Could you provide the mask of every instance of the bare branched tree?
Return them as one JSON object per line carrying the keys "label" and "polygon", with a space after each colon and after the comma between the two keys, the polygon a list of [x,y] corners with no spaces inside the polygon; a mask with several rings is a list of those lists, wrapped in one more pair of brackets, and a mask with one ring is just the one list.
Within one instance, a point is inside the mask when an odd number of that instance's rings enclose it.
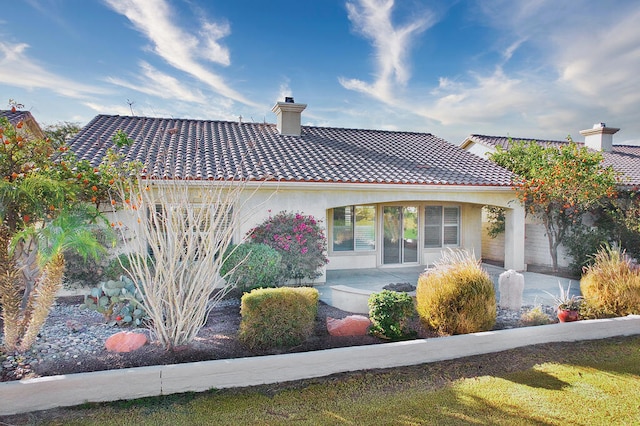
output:
{"label": "bare branched tree", "polygon": [[253,195],[246,189],[247,181],[243,179],[208,181],[156,180],[125,178],[114,184],[118,197],[124,208],[116,212],[119,222],[113,224],[131,244],[128,253],[129,266],[125,268],[144,296],[144,307],[150,318],[150,327],[157,340],[167,349],[187,344],[192,341],[206,322],[210,311],[224,296],[230,287],[219,273],[223,260],[223,255],[233,241],[234,231],[240,221],[241,202],[245,202]]}

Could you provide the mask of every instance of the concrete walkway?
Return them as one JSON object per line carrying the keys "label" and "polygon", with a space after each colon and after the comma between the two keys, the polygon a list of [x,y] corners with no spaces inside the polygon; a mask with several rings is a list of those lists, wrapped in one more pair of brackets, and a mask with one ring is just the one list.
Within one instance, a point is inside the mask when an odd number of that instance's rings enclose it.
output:
{"label": "concrete walkway", "polygon": [[[384,286],[391,283],[409,283],[416,285],[419,276],[424,270],[425,266],[413,266],[409,267],[339,270],[327,271],[327,280],[325,284],[313,286],[320,291],[320,299],[331,306],[331,286],[342,285],[362,290],[381,291]],[[571,294],[580,295],[579,282],[575,280],[532,272],[523,272],[525,283],[525,287],[523,295],[523,305],[554,305],[553,299],[546,291],[554,295],[559,295],[558,282],[566,289],[571,283]],[[498,302],[499,301],[498,280],[500,274],[506,270],[502,268],[487,264],[481,265],[493,279]]]}

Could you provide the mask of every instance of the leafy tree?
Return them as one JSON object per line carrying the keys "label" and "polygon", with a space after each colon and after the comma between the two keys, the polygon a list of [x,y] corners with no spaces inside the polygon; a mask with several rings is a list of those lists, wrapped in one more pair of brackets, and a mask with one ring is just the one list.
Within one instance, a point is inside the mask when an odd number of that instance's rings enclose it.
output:
{"label": "leafy tree", "polygon": [[[5,343],[13,339],[13,343],[5,346],[17,348],[20,340],[21,328],[41,312],[48,312],[50,304],[42,294],[44,281],[56,283],[49,288],[58,286],[57,275],[64,267],[63,254],[59,254],[49,262],[40,262],[52,242],[38,237],[59,228],[64,224],[71,224],[68,219],[69,213],[73,211],[73,227],[78,232],[85,226],[93,226],[100,217],[97,208],[88,208],[85,203],[90,202],[97,207],[108,198],[109,176],[85,161],[79,161],[69,150],[65,139],[68,129],[57,139],[34,137],[20,121],[14,125],[6,117],[0,117],[0,250],[3,254],[0,264],[0,299],[2,303],[5,329]],[[8,340],[6,332],[7,327],[14,327]],[[28,340],[20,344],[20,348],[25,349]],[[21,106],[13,101],[12,110]],[[66,242],[59,247],[70,248]],[[7,254],[9,246],[12,247],[11,255]]]}
{"label": "leafy tree", "polygon": [[484,206],[486,212],[489,223],[488,234],[491,238],[495,238],[505,232],[505,209],[501,207],[486,205],[488,206]]}
{"label": "leafy tree", "polygon": [[40,276],[35,285],[28,294],[26,306],[22,308],[18,307],[19,280],[3,282],[0,292],[0,301],[7,306],[12,320],[4,322],[5,336],[11,336],[5,339],[5,349],[27,351],[32,345],[45,322],[55,298],[56,293],[61,289],[65,264],[64,252],[70,250],[77,252],[86,258],[90,256],[96,258],[104,249],[92,232],[93,225],[85,220],[90,215],[85,209],[91,207],[80,205],[73,208],[65,208],[53,219],[48,221],[42,226],[32,224],[13,237],[11,244],[12,249],[24,242],[37,241],[37,259],[42,269]]}
{"label": "leafy tree", "polygon": [[490,156],[491,160],[516,174],[515,187],[517,197],[525,206],[526,212],[541,220],[545,228],[554,270],[558,270],[558,248],[566,239],[571,226],[580,222],[585,213],[602,205],[606,200],[617,196],[618,175],[612,168],[603,166],[601,153],[592,151],[571,141],[560,146],[543,146],[535,142],[510,141],[508,151],[499,147],[496,152]]}
{"label": "leafy tree", "polygon": [[611,243],[617,243],[629,255],[637,259],[640,259],[640,193],[637,187],[619,191],[618,197],[605,206],[604,213],[601,217],[601,222],[605,222],[611,230],[612,238]]}
{"label": "leafy tree", "polygon": [[54,125],[49,125],[43,130],[47,138],[61,146],[69,142],[81,129],[78,123],[65,122],[61,122]]}

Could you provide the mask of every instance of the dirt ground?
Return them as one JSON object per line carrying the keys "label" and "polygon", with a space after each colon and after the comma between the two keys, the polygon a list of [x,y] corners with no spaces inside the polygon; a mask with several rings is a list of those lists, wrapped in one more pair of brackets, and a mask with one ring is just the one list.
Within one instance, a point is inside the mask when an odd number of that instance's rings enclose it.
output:
{"label": "dirt ground", "polygon": [[[370,335],[360,336],[332,336],[327,332],[326,321],[327,317],[342,318],[352,314],[320,302],[313,334],[303,343],[295,347],[256,350],[249,349],[238,340],[237,336],[241,318],[239,304],[224,304],[213,309],[206,324],[192,343],[186,346],[167,350],[158,344],[152,342],[131,353],[114,353],[103,350],[97,353],[66,361],[60,358],[54,361],[45,362],[35,365],[31,369],[32,373],[24,376],[46,376],[155,365],[161,365],[221,359],[237,358],[310,351],[342,347],[362,345],[383,344],[388,341]],[[434,333],[424,328],[416,317],[410,323],[410,328],[417,338],[436,337]],[[62,304],[79,305],[82,300],[77,298],[60,298],[57,302]],[[495,325],[494,329],[518,326],[515,322],[507,323],[502,320]],[[4,380],[13,380],[9,371],[4,371]],[[122,329],[114,327],[114,334]]]}

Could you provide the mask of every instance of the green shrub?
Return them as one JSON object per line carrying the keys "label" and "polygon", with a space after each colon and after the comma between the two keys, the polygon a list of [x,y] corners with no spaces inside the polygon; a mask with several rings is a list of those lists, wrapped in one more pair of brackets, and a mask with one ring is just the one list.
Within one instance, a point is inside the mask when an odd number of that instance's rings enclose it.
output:
{"label": "green shrub", "polygon": [[432,269],[424,273],[419,277],[416,293],[416,306],[418,314],[425,325],[441,334],[462,334],[490,330],[496,323],[496,302],[494,286],[492,281],[488,274],[472,256],[464,251],[456,252],[451,251]]}
{"label": "green shrub", "polygon": [[[91,257],[84,257],[72,248],[64,251],[65,267],[64,277],[66,282],[80,282],[86,287],[94,286],[106,278],[107,261],[104,257],[95,258]],[[95,237],[105,249],[109,249],[113,240],[110,230],[98,228],[91,231]],[[117,279],[121,274],[108,278]]]}
{"label": "green shrub", "polygon": [[126,270],[131,270],[131,256],[136,258],[139,256],[144,258],[144,263],[148,264],[153,269],[154,261],[151,255],[144,256],[135,254],[129,254],[123,253],[110,259],[104,270],[104,278],[108,280],[119,280],[123,276],[129,276],[129,272]]}
{"label": "green shrub", "polygon": [[587,267],[594,262],[594,256],[600,248],[608,243],[608,237],[610,233],[607,229],[593,228],[582,225],[575,225],[571,230],[571,232],[565,240],[563,240],[563,245],[567,248],[567,253],[572,259],[569,266],[572,273],[578,276],[582,275],[583,268]]}
{"label": "green shrub", "polygon": [[129,268],[130,264],[129,258],[127,254],[120,254],[110,260],[104,270],[104,278],[111,280],[117,280],[121,276],[126,274],[125,268]]}
{"label": "green shrub", "polygon": [[239,332],[239,339],[250,348],[272,348],[293,346],[299,344],[308,338],[313,332],[315,320],[317,313],[319,294],[317,290],[309,287],[282,287],[280,288],[271,288],[255,289],[248,293],[244,294],[241,300],[241,322]]}
{"label": "green shrub", "polygon": [[285,279],[293,279],[301,282],[308,279],[312,280],[321,275],[320,269],[328,263],[326,240],[324,233],[317,220],[313,216],[282,211],[275,216],[271,216],[261,224],[248,232],[247,235],[251,242],[267,244],[277,250],[282,256],[283,275]]}
{"label": "green shrub", "polygon": [[406,293],[387,290],[381,292],[372,294],[368,300],[369,314],[372,325],[370,329],[370,333],[381,338],[392,340],[397,340],[409,335],[406,325],[407,320],[413,315],[415,311],[413,298]]}
{"label": "green shrub", "polygon": [[625,253],[618,248],[613,248],[609,246],[605,246],[596,253],[593,265],[586,268],[580,283],[581,292],[585,299],[584,318],[624,316],[631,314],[640,314],[640,270],[637,265],[632,262]]}
{"label": "green shrub", "polygon": [[549,324],[553,322],[549,315],[544,312],[543,311],[541,306],[537,306],[523,313],[520,318],[520,324],[524,326],[533,326],[544,325]]}
{"label": "green shrub", "polygon": [[65,262],[65,270],[64,279],[67,284],[76,283],[80,282],[85,287],[95,286],[104,277],[104,265],[101,259],[95,259],[91,258],[83,259],[80,254],[75,253],[70,250],[64,254]]}
{"label": "green shrub", "polygon": [[220,273],[228,282],[233,284],[242,291],[249,291],[256,288],[260,288],[273,287],[277,286],[281,271],[281,256],[276,250],[269,246],[264,244],[245,243],[240,245],[230,246],[225,255],[225,259],[220,269]]}

